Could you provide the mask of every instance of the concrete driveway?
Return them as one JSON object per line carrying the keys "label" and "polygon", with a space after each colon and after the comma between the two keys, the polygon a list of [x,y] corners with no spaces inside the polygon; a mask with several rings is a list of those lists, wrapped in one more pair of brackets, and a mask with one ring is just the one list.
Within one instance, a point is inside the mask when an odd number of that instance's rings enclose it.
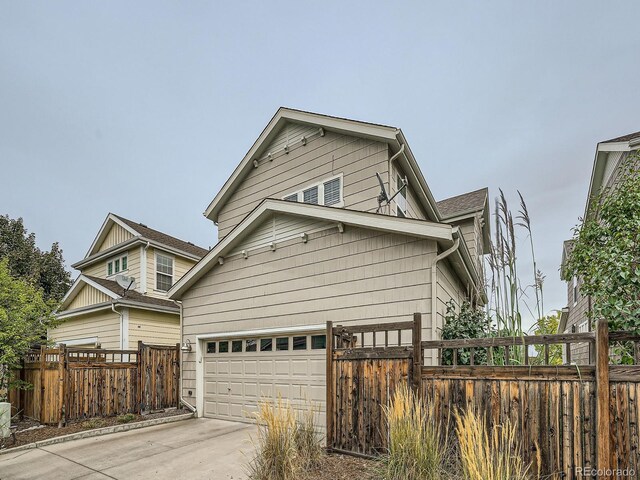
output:
{"label": "concrete driveway", "polygon": [[27,479],[67,480],[130,479],[245,479],[244,467],[250,457],[253,448],[250,438],[256,431],[253,425],[208,419],[190,419],[184,421],[80,440],[12,453],[0,455],[0,480]]}

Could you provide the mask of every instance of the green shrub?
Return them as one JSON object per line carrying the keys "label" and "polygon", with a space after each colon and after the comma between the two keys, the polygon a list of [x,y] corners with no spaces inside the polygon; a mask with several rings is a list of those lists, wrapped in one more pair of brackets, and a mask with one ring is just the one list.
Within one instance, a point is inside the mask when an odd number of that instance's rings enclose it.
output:
{"label": "green shrub", "polygon": [[92,429],[101,428],[105,426],[106,426],[106,422],[102,419],[98,418],[95,418],[82,422],[81,426],[84,428],[88,429]]}
{"label": "green shrub", "polygon": [[127,413],[119,416],[117,418],[118,423],[129,423],[135,420],[136,416],[135,415],[131,413]]}

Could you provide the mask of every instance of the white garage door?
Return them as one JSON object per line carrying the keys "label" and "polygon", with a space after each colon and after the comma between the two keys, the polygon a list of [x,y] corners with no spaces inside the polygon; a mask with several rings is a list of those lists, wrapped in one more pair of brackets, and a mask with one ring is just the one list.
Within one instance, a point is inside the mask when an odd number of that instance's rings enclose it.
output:
{"label": "white garage door", "polygon": [[260,400],[277,400],[279,395],[297,410],[302,411],[310,400],[320,411],[317,422],[324,428],[325,422],[325,391],[326,339],[324,334],[302,334],[283,335],[270,337],[233,338],[204,342],[204,416],[214,418],[250,422],[254,420],[252,413],[257,410],[257,405]]}

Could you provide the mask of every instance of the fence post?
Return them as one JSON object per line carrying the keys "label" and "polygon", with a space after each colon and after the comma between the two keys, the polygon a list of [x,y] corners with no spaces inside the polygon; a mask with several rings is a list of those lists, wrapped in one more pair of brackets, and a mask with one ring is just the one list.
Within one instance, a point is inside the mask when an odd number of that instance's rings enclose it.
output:
{"label": "fence post", "polygon": [[142,371],[143,367],[142,355],[143,345],[142,341],[139,340],[137,350],[137,390],[136,394],[137,406],[137,413],[141,414],[142,412],[143,386],[142,381],[143,375]]}
{"label": "fence post", "polygon": [[421,313],[414,313],[413,319],[412,338],[412,378],[411,380],[412,388],[416,396],[420,396],[421,388],[421,380],[422,358],[423,354],[422,347],[422,324]]}
{"label": "fence post", "polygon": [[[595,352],[596,390],[596,458],[598,470],[605,470],[610,468],[610,437],[609,392],[609,340],[608,325],[607,320],[597,320],[596,327]],[[607,476],[599,478],[609,478]]]}
{"label": "fence post", "polygon": [[66,423],[65,413],[66,393],[66,348],[65,344],[59,344],[58,364],[59,384],[59,391],[58,393],[60,405],[58,427],[64,426]]}
{"label": "fence post", "polygon": [[331,321],[327,321],[326,332],[326,385],[326,412],[327,446],[327,451],[331,451],[334,437],[333,434],[333,424],[334,416],[333,407],[334,403],[333,394],[334,379],[332,374],[333,370],[333,346],[334,342],[333,335],[333,326]]}
{"label": "fence post", "polygon": [[46,408],[44,399],[45,397],[45,383],[46,361],[46,346],[41,344],[40,353],[40,383],[39,416],[39,420],[41,423],[45,423],[45,416]]}

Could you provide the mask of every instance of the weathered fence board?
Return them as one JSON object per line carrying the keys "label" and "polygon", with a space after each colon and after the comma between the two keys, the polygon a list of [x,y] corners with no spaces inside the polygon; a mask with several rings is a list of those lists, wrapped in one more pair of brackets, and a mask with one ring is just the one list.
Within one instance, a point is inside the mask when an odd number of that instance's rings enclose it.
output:
{"label": "weathered fence board", "polygon": [[139,343],[137,350],[74,349],[61,346],[55,349],[44,349],[31,353],[25,359],[24,366],[19,373],[21,379],[31,384],[33,388],[21,391],[15,390],[11,392],[11,401],[15,411],[48,424],[61,424],[67,421],[94,417],[146,412],[179,405],[179,346],[156,346]]}
{"label": "weathered fence board", "polygon": [[[453,412],[473,408],[485,418],[489,426],[501,424],[508,418],[515,427],[526,459],[547,478],[581,478],[576,469],[604,468],[639,471],[640,465],[640,365],[611,365],[610,348],[613,342],[631,342],[636,353],[640,350],[640,337],[627,332],[608,333],[605,322],[600,322],[595,332],[586,333],[475,340],[471,339],[422,342],[417,348],[414,332],[419,332],[420,315],[416,315],[413,322],[367,325],[345,328],[328,325],[327,372],[327,416],[328,446],[339,451],[371,455],[384,451],[388,444],[388,430],[383,410],[390,402],[393,389],[405,381],[427,401],[433,403],[437,418],[454,431]],[[590,344],[595,352],[595,365],[548,365],[549,345],[560,344],[565,350],[566,360],[570,360],[570,346],[582,343]],[[449,351],[451,365],[424,366],[423,349],[436,349],[442,359],[445,351]],[[387,330],[412,330],[412,342],[403,346],[389,346]],[[364,346],[365,333],[384,332],[385,346]],[[533,365],[527,349],[529,345],[544,345],[542,352]],[[486,365],[473,364],[478,352],[483,352]],[[458,365],[462,351],[470,365]],[[419,365],[419,388],[416,390],[416,369]]]}

